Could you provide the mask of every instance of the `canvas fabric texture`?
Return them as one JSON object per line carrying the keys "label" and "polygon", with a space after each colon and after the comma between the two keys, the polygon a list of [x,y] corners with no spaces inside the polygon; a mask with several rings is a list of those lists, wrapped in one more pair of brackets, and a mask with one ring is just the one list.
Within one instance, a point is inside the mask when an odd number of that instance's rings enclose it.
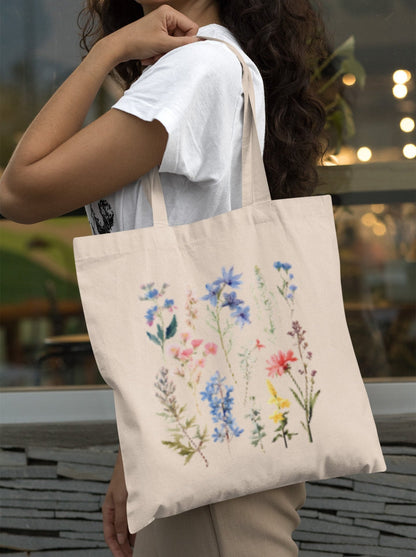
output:
{"label": "canvas fabric texture", "polygon": [[102,377],[113,390],[118,432],[127,488],[127,517],[129,532],[137,532],[157,518],[171,516],[201,506],[304,481],[362,473],[382,472],[386,469],[371,409],[348,331],[342,297],[339,255],[330,195],[278,200],[271,200],[256,130],[253,83],[248,68],[238,51],[228,43],[243,67],[244,113],[242,152],[242,207],[197,222],[169,227],[158,170],[150,171],[143,185],[153,210],[154,227],[76,238],[73,243],[77,277],[90,341]]}

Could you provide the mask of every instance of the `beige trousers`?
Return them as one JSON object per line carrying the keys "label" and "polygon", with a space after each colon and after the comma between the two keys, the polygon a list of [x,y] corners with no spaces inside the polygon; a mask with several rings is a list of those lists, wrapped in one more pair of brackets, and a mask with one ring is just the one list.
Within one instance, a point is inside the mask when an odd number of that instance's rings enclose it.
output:
{"label": "beige trousers", "polygon": [[293,485],[242,497],[202,507],[171,517],[156,520],[137,534],[132,557],[294,557],[298,555],[298,549],[292,538],[292,533],[300,523],[300,518],[297,512],[304,504],[306,497],[305,483]]}

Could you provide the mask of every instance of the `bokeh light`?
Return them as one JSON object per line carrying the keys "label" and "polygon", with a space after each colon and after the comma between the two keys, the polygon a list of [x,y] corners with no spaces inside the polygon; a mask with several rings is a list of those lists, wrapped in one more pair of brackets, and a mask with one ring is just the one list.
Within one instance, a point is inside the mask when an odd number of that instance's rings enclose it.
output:
{"label": "bokeh light", "polygon": [[349,86],[353,86],[356,82],[356,78],[353,74],[347,73],[349,74],[345,74],[342,78],[344,85]]}
{"label": "bokeh light", "polygon": [[403,155],[408,159],[414,159],[416,156],[416,145],[410,143],[410,144],[405,145],[403,148]]}
{"label": "bokeh light", "polygon": [[397,84],[392,88],[393,94],[396,98],[401,99],[406,97],[408,92],[407,86],[403,84]]}
{"label": "bokeh light", "polygon": [[403,132],[408,133],[412,132],[414,130],[415,126],[415,122],[412,118],[408,117],[404,117],[400,122],[400,127]]}
{"label": "bokeh light", "polygon": [[357,158],[362,162],[368,162],[372,157],[372,150],[367,147],[363,146],[357,150]]}
{"label": "bokeh light", "polygon": [[377,222],[373,225],[372,229],[375,235],[380,236],[382,236],[386,234],[386,229],[387,231],[385,224],[381,222]]}
{"label": "bokeh light", "polygon": [[372,204],[371,206],[371,210],[374,212],[372,213],[381,214],[385,211],[385,205],[383,204]]}
{"label": "bokeh light", "polygon": [[361,220],[362,224],[367,227],[371,227],[373,226],[377,223],[377,219],[373,213],[368,212],[363,215],[362,214]]}
{"label": "bokeh light", "polygon": [[404,84],[408,82],[411,78],[412,77],[411,72],[407,70],[399,69],[394,72],[393,77],[393,81],[397,84]]}

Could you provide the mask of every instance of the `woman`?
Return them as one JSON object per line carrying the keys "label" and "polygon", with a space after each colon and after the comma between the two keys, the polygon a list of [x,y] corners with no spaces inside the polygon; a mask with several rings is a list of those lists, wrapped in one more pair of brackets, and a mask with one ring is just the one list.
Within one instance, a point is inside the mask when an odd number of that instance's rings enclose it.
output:
{"label": "woman", "polygon": [[[87,56],[47,103],[23,136],[0,181],[0,212],[9,219],[28,224],[55,217],[85,205],[94,234],[152,225],[150,206],[140,187],[140,178],[158,164],[170,223],[183,224],[241,207],[241,148],[242,110],[241,67],[235,55],[221,42],[200,40],[197,35],[224,39],[242,50],[252,72],[256,101],[257,126],[272,198],[309,195],[317,183],[316,163],[323,154],[321,139],[326,114],[310,86],[311,65],[324,55],[322,23],[308,0],[172,0],[164,5],[156,0],[89,0],[83,42],[93,33],[94,43]],[[290,556],[298,554],[291,535],[300,521],[297,511],[305,501],[305,487],[303,483],[196,509],[174,517],[158,520],[135,535],[128,533],[126,515],[126,490],[120,451],[103,506],[104,537],[115,557],[133,555],[137,557],[211,557]],[[106,114],[82,129],[83,121],[102,82],[110,71],[115,71],[127,92]],[[98,15],[98,28],[94,34],[94,16]]]}

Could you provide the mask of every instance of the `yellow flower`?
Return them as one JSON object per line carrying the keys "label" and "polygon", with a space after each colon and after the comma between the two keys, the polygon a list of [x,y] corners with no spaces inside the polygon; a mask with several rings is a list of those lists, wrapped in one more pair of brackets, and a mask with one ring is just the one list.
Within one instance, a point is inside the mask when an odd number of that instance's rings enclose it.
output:
{"label": "yellow flower", "polygon": [[267,384],[269,392],[271,393],[272,397],[276,397],[277,395],[277,393],[274,387],[270,381],[271,380],[267,380]]}
{"label": "yellow flower", "polygon": [[276,423],[283,420],[284,418],[282,413],[275,411],[269,418],[273,420]]}
{"label": "yellow flower", "polygon": [[288,408],[290,407],[290,401],[286,399],[280,399],[279,404],[281,409]]}

